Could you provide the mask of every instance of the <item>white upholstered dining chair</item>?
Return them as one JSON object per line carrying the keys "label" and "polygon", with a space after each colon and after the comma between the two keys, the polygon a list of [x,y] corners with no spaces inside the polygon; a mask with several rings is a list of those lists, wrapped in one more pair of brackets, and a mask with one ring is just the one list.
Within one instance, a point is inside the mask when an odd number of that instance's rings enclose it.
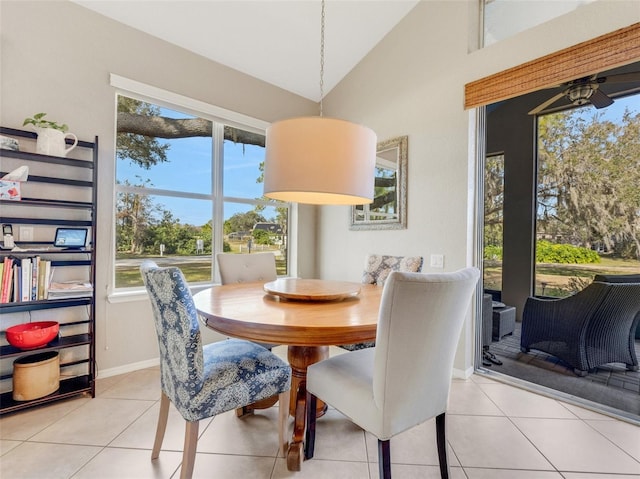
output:
{"label": "white upholstered dining chair", "polygon": [[[249,282],[262,282],[267,283],[277,279],[277,271],[274,253],[268,252],[262,253],[245,254],[225,253],[218,253],[216,256],[222,285],[229,284]],[[275,345],[263,343],[258,343],[267,348],[270,349]]]}
{"label": "white upholstered dining chair", "polygon": [[[277,279],[277,271],[274,252],[262,252],[260,253],[243,254],[229,253],[218,253],[216,256],[222,285],[229,284],[251,282],[270,282]],[[250,414],[257,408],[268,407],[274,403],[270,400],[257,404],[246,405],[236,409],[236,415],[240,417]],[[266,343],[262,343],[258,342],[258,344],[270,350],[277,345]]]}
{"label": "white upholstered dining chair", "polygon": [[218,253],[216,257],[219,269],[221,284],[227,284],[258,281],[269,282],[277,279],[277,272],[275,259],[275,255],[269,251],[262,253],[243,254],[225,253]]}
{"label": "white upholstered dining chair", "polygon": [[435,417],[439,463],[442,478],[448,478],[445,426],[445,414],[447,407],[454,357],[460,334],[480,272],[474,268],[467,268],[451,273],[431,274],[392,272],[386,281],[380,306],[375,347],[341,354],[309,366],[307,373],[307,424],[305,458],[311,459],[314,453],[317,398],[332,406],[362,428],[377,437],[380,478],[391,478],[390,438]]}

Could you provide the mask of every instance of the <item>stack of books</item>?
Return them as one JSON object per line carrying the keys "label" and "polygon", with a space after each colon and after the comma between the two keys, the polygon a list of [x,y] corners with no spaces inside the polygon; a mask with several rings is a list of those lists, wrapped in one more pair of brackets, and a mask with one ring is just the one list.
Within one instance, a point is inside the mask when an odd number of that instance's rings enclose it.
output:
{"label": "stack of books", "polygon": [[22,302],[42,300],[47,299],[51,273],[51,261],[42,259],[38,256],[20,258],[8,256],[0,263],[0,303]]}

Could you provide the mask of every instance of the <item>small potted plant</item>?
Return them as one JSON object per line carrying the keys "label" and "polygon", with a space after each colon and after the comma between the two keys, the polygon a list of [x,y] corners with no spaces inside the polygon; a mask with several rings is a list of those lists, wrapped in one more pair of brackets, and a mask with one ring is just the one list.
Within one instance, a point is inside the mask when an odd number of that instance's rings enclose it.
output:
{"label": "small potted plant", "polygon": [[36,128],[42,128],[40,129],[49,128],[59,130],[65,134],[68,130],[68,125],[64,124],[61,125],[54,121],[45,120],[46,113],[37,113],[31,118],[26,118],[23,123],[23,126],[32,125]]}
{"label": "small potted plant", "polygon": [[[38,135],[36,147],[36,152],[41,154],[64,157],[76,146],[78,141],[76,135],[68,132],[68,125],[44,119],[47,113],[37,113],[33,117],[24,119],[23,126],[32,125]],[[65,137],[71,137],[73,141],[72,145],[66,149]]]}

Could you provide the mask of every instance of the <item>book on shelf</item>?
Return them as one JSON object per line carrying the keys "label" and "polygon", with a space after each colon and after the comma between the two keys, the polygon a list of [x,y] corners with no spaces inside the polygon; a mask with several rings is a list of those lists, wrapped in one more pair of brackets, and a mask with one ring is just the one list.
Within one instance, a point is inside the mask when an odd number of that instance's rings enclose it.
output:
{"label": "book on shelf", "polygon": [[47,260],[41,260],[39,269],[38,274],[38,287],[37,300],[43,300],[47,299],[48,289],[50,278],[51,271],[50,270],[51,265],[51,261]]}
{"label": "book on shelf", "polygon": [[13,277],[13,291],[12,298],[11,302],[20,302],[20,267],[15,262],[12,269],[13,269],[12,275]]}
{"label": "book on shelf", "polygon": [[38,272],[40,265],[41,260],[40,256],[36,256],[32,258],[32,268],[31,283],[30,296],[30,300],[33,301],[37,300],[38,294]]}
{"label": "book on shelf", "polygon": [[31,258],[23,258],[20,260],[21,264],[20,299],[22,302],[26,302],[30,300],[31,282],[31,275],[32,263]]}
{"label": "book on shelf", "polygon": [[13,273],[13,258],[6,256],[3,261],[3,266],[2,279],[0,289],[0,303],[8,303],[10,300],[10,291],[12,290],[13,284],[12,271]]}

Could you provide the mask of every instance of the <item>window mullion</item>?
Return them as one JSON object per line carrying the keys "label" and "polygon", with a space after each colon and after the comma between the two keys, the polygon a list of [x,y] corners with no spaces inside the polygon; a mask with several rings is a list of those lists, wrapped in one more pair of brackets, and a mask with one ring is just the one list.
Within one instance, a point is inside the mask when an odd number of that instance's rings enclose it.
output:
{"label": "window mullion", "polygon": [[212,277],[218,283],[219,277],[217,273],[217,265],[215,259],[216,252],[223,252],[223,227],[224,221],[220,221],[224,218],[223,185],[224,181],[224,125],[217,122],[213,122],[212,129],[213,133],[212,150],[212,185],[213,191],[212,232],[213,236],[212,243]]}

